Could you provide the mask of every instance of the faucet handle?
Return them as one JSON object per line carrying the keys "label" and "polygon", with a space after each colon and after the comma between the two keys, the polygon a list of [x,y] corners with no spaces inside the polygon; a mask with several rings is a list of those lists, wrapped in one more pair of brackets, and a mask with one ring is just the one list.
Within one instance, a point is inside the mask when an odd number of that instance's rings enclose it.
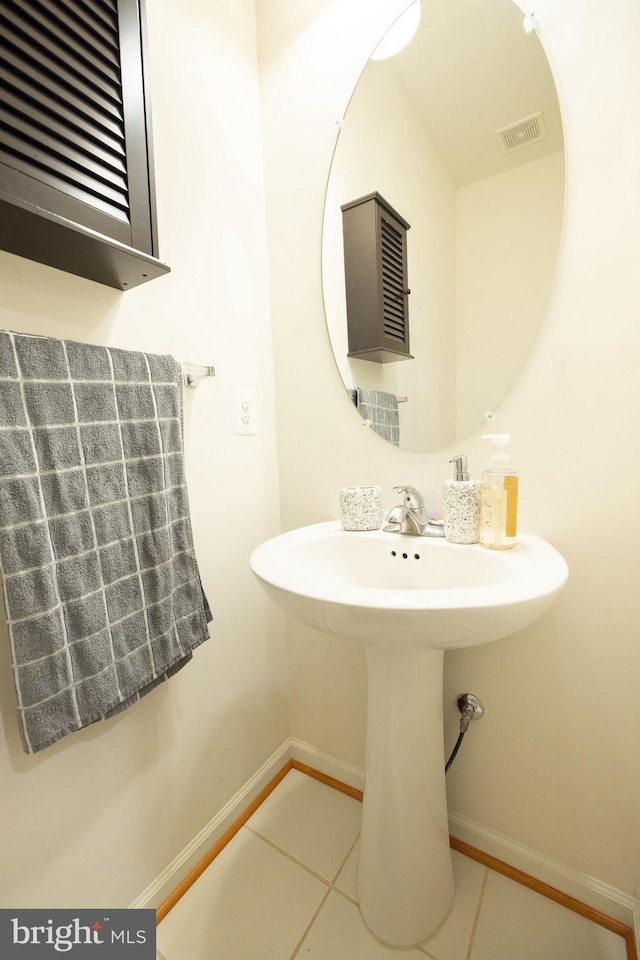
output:
{"label": "faucet handle", "polygon": [[424,499],[421,493],[414,487],[407,485],[393,487],[393,492],[405,495],[404,503],[409,509],[416,510],[420,510],[424,508]]}

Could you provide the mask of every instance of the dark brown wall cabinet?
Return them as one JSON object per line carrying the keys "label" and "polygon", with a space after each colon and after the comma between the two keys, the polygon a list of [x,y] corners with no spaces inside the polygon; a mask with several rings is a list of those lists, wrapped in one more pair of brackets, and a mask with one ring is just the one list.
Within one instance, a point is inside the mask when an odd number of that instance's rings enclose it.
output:
{"label": "dark brown wall cabinet", "polygon": [[157,259],[158,255],[143,15],[140,0],[0,0],[0,249],[121,289],[127,289],[168,272],[169,268]]}
{"label": "dark brown wall cabinet", "polygon": [[349,357],[369,360],[381,363],[410,359],[407,270],[407,232],[410,226],[378,193],[374,192],[342,206]]}

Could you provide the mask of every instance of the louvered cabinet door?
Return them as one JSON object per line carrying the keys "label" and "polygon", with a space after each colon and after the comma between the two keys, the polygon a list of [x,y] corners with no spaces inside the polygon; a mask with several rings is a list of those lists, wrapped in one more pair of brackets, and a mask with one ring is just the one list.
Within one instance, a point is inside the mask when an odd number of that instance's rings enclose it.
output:
{"label": "louvered cabinet door", "polygon": [[0,0],[0,247],[123,289],[168,271],[158,260],[151,149],[144,75],[142,11],[137,0]]}
{"label": "louvered cabinet door", "polygon": [[381,363],[410,359],[408,297],[407,232],[411,225],[376,191],[342,206],[346,297],[349,356]]}

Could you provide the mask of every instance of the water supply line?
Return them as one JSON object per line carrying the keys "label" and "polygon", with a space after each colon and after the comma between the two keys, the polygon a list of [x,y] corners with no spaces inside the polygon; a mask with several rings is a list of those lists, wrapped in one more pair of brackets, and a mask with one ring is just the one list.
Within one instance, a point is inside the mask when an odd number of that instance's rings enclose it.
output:
{"label": "water supply line", "polygon": [[445,766],[445,774],[446,774],[456,757],[466,733],[472,720],[481,718],[484,713],[484,707],[480,699],[473,694],[467,693],[463,693],[458,696],[457,703],[461,716],[458,738]]}

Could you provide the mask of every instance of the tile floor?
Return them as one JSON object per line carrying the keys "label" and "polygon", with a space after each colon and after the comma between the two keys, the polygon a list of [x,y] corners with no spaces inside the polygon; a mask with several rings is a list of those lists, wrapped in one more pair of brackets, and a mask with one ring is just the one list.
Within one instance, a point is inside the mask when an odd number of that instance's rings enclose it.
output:
{"label": "tile floor", "polygon": [[458,853],[453,852],[456,895],[453,911],[442,929],[424,945],[400,952],[383,946],[366,930],[357,908],[355,883],[361,803],[293,769],[159,925],[157,933],[158,956],[173,960],[411,960],[626,960],[625,945],[620,937]]}

